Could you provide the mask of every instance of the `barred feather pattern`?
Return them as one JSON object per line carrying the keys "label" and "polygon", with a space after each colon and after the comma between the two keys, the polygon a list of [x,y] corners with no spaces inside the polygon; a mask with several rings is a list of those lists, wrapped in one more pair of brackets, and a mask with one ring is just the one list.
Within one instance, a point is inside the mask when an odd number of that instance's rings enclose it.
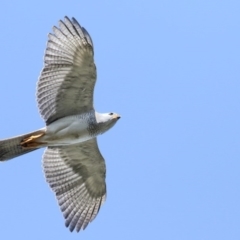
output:
{"label": "barred feather pattern", "polygon": [[81,229],[85,229],[89,223],[95,218],[106,197],[106,186],[105,181],[106,169],[104,160],[98,149],[96,139],[92,139],[83,143],[69,146],[59,147],[48,147],[44,153],[43,162],[43,166],[46,179],[52,189],[55,193],[61,210],[66,220],[65,223],[66,227],[69,227],[70,231],[76,230],[78,233]]}
{"label": "barred feather pattern", "polygon": [[25,134],[6,139],[0,140],[0,161],[6,161],[11,159],[22,155],[38,149],[39,148],[35,148],[27,149],[22,147],[21,145],[21,141],[26,138],[33,135],[39,134],[45,131],[45,129],[41,129],[39,130]]}
{"label": "barred feather pattern", "polygon": [[66,16],[63,21],[59,20],[59,27],[53,27],[53,33],[48,34],[48,40],[44,58],[44,67],[40,75],[37,86],[37,100],[40,113],[47,124],[47,125],[58,119],[66,116],[80,114],[93,109],[93,93],[96,80],[96,68],[93,57],[93,43],[91,38],[87,31],[73,18],[71,20]]}

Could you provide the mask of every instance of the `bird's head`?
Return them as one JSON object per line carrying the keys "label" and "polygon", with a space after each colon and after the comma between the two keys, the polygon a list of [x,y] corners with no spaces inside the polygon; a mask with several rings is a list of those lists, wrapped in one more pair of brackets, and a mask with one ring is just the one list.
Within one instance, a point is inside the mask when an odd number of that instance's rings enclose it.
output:
{"label": "bird's head", "polygon": [[120,119],[120,115],[116,113],[111,112],[109,113],[95,113],[96,117],[97,124],[98,124],[101,130],[101,133],[103,133],[105,132],[115,125],[116,122]]}

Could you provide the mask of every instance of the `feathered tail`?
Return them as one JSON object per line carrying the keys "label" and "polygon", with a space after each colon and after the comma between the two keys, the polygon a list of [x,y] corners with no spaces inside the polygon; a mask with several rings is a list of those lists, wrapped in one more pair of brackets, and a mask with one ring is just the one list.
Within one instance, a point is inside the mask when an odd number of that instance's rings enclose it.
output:
{"label": "feathered tail", "polygon": [[3,140],[0,140],[0,161],[5,161],[19,156],[30,152],[35,150],[39,148],[39,146],[33,147],[25,147],[26,143],[27,143],[35,139],[44,135],[45,133],[45,129],[41,129],[30,133]]}

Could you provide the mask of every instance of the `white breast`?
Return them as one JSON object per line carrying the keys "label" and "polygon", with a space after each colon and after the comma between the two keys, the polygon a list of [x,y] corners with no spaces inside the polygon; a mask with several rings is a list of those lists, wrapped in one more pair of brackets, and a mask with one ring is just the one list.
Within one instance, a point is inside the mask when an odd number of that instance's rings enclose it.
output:
{"label": "white breast", "polygon": [[89,133],[87,129],[88,127],[88,123],[86,118],[81,118],[81,116],[70,116],[58,120],[54,122],[47,126],[46,131],[46,133],[41,140],[42,141],[47,141],[49,147],[50,146],[55,146],[66,145],[75,144],[81,142],[86,141],[92,138],[94,138],[93,137],[89,135]]}

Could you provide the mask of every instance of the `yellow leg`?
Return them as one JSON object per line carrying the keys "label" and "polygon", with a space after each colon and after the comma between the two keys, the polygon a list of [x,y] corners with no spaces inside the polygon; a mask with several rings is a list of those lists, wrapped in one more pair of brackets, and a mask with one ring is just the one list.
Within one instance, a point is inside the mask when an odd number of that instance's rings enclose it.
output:
{"label": "yellow leg", "polygon": [[42,131],[38,134],[36,134],[28,137],[22,140],[20,144],[21,144],[22,147],[27,148],[34,148],[39,147],[44,144],[41,142],[35,141],[37,140],[43,136],[44,134],[45,136],[45,131]]}

